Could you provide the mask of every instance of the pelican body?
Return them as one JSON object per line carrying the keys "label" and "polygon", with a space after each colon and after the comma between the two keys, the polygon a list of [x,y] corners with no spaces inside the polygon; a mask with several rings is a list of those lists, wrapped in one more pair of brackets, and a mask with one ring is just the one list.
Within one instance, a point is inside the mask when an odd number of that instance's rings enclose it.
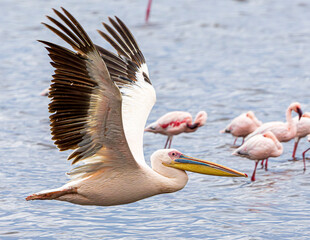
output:
{"label": "pelican body", "polygon": [[254,136],[248,140],[242,145],[232,153],[234,155],[247,158],[255,161],[255,166],[251,179],[253,181],[255,181],[255,176],[257,165],[260,160],[264,160],[269,158],[270,157],[276,157],[280,156],[283,152],[283,146],[271,131],[267,131],[266,133],[262,134],[258,134]]}
{"label": "pelican body", "polygon": [[230,124],[227,125],[225,129],[221,130],[220,133],[229,133],[231,134],[235,137],[234,146],[239,136],[243,138],[242,144],[244,142],[244,138],[254,131],[263,124],[262,123],[262,122],[257,119],[253,111],[248,111],[247,113],[243,113],[237,117],[232,120]]}
{"label": "pelican body", "polygon": [[[203,111],[198,112],[195,118],[194,122],[190,113],[182,111],[174,111],[166,114],[161,117],[156,121],[147,126],[144,131],[148,132],[157,133],[168,136],[166,143],[164,148],[168,147],[169,149],[171,146],[173,136],[184,132],[187,133],[194,132],[200,127],[205,125],[207,118],[207,112]],[[169,147],[168,145],[169,142]]]}
{"label": "pelican body", "polygon": [[301,118],[302,114],[300,103],[296,102],[295,102],[291,104],[290,104],[286,111],[286,121],[288,122],[279,122],[281,121],[264,123],[253,132],[246,137],[245,141],[258,134],[263,134],[267,132],[267,131],[271,131],[276,137],[280,142],[287,142],[296,137],[297,129],[296,125],[293,120],[292,115],[292,111],[294,111],[299,114],[299,119]]}
{"label": "pelican body", "polygon": [[150,80],[145,60],[132,34],[123,22],[118,18],[109,20],[112,26],[105,23],[103,25],[109,34],[99,31],[100,35],[116,50],[116,54],[94,44],[77,20],[67,11],[62,7],[63,13],[53,10],[62,22],[51,17],[47,17],[56,27],[44,23],[44,25],[70,45],[74,51],[46,41],[39,41],[45,44],[52,62],[55,72],[49,91],[51,102],[49,106],[51,125],[51,130],[55,143],[61,151],[71,149],[75,150],[68,158],[74,164],[81,163],[69,173],[71,181],[59,188],[42,191],[28,196],[25,200],[55,200],[66,201],[77,204],[106,206],[131,203],[157,194],[173,192],[182,189],[188,181],[186,170],[205,174],[232,177],[246,177],[246,174],[234,170],[211,162],[194,158],[187,156],[176,150],[158,150],[151,157],[152,169],[145,163],[143,151],[143,136],[145,124],[150,111],[156,100],[155,91]]}

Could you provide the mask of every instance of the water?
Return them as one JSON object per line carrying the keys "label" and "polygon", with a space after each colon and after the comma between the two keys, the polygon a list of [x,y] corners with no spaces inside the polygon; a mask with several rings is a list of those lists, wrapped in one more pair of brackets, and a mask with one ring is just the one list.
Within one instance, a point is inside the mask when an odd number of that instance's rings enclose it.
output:
{"label": "water", "polygon": [[[190,179],[186,187],[180,192],[152,197],[129,205],[109,207],[81,206],[55,201],[41,201],[27,202],[23,199],[31,193],[44,189],[61,186],[68,180],[64,173],[70,170],[69,162],[65,160],[69,153],[57,151],[50,139],[47,105],[50,99],[38,96],[39,92],[48,86],[52,71],[45,49],[35,40],[42,39],[64,44],[40,24],[47,14],[52,15],[51,7],[60,7],[59,1],[16,1],[2,0],[0,12],[0,147],[0,239],[147,239],[298,239],[310,239],[309,170],[304,173],[300,153],[310,145],[305,139],[301,140],[298,152],[299,161],[290,161],[293,145],[292,141],[284,144],[284,154],[276,159],[270,159],[269,171],[257,170],[257,181],[253,183],[248,179],[222,178],[189,173]],[[116,15],[123,19],[133,32],[147,60],[152,81],[157,93],[157,102],[152,111],[148,122],[153,121],[166,112],[174,110],[186,110],[194,114],[205,109],[209,115],[207,125],[195,133],[176,136],[172,146],[187,154],[217,162],[251,174],[255,162],[231,156],[233,137],[218,134],[232,118],[247,110],[253,110],[261,121],[285,120],[285,110],[292,101],[300,101],[304,111],[309,111],[310,63],[310,32],[309,3],[303,0],[293,1],[286,0],[276,1],[235,1],[231,0],[215,1],[153,1],[150,26],[143,23],[147,1],[122,0],[118,1],[70,1],[63,5],[75,15],[96,43],[108,47],[95,30],[102,29],[100,22],[106,20],[108,16]],[[165,136],[145,134],[145,148],[146,160],[156,150],[164,146]]]}

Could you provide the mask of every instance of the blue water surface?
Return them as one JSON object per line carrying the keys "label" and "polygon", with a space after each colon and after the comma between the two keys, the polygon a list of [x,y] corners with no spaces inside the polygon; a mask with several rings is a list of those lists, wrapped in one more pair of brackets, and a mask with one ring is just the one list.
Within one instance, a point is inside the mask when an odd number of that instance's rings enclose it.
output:
{"label": "blue water surface", "polygon": [[[284,154],[276,159],[270,159],[269,170],[258,169],[256,183],[244,178],[223,178],[189,173],[190,180],[184,189],[172,194],[160,195],[127,205],[108,207],[82,206],[56,201],[40,201],[26,202],[24,198],[29,194],[45,189],[59,187],[68,180],[65,174],[71,167],[67,159],[69,152],[59,152],[52,142],[49,127],[48,98],[39,96],[40,91],[48,86],[53,72],[46,50],[36,40],[40,39],[66,45],[39,22],[46,21],[45,15],[54,15],[51,8],[65,7],[79,20],[95,43],[111,49],[95,30],[103,28],[100,22],[107,21],[107,17],[116,15],[122,19],[133,32],[147,60],[152,82],[157,92],[157,102],[150,115],[148,123],[169,111],[182,110],[195,114],[201,110],[207,111],[209,116],[206,126],[191,134],[183,134],[174,138],[173,147],[187,154],[226,165],[251,174],[255,162],[231,156],[233,137],[219,133],[234,117],[245,111],[253,110],[261,121],[285,121],[285,110],[291,102],[299,101],[304,111],[310,111],[310,14],[310,3],[304,0],[279,0],[237,1],[231,0],[153,1],[150,23],[145,26],[144,17],[147,1],[129,0],[110,1],[106,0],[73,1],[39,0],[24,1],[1,0],[0,15],[0,217],[0,239],[310,239],[310,178],[309,169],[304,173],[301,152],[310,146],[306,139],[302,139],[297,153],[298,161],[291,161],[293,141],[284,144]],[[152,152],[163,147],[167,138],[163,136],[146,133],[144,146],[147,163]]]}

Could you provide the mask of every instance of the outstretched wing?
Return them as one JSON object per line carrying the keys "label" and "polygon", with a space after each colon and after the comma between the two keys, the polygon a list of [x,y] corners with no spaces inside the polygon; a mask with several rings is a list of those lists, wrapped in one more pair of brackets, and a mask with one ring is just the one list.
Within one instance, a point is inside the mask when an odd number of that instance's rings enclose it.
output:
{"label": "outstretched wing", "polygon": [[76,172],[83,170],[90,172],[96,168],[92,168],[91,165],[99,167],[101,162],[108,162],[113,165],[121,164],[123,165],[137,167],[137,163],[134,158],[127,143],[123,127],[122,114],[122,97],[119,88],[127,85],[131,85],[136,79],[130,78],[131,70],[127,68],[133,62],[139,66],[144,58],[132,60],[130,55],[128,59],[115,55],[95,46],[81,26],[69,12],[62,8],[64,14],[54,9],[56,14],[64,23],[64,24],[50,17],[47,18],[59,28],[57,29],[47,24],[43,24],[47,27],[70,45],[76,52],[46,41],[40,41],[48,46],[46,47],[52,60],[51,64],[55,69],[49,95],[51,102],[49,105],[49,111],[54,114],[50,116],[53,139],[60,150],[76,149],[69,157],[73,164],[84,159],[88,166],[79,169]]}
{"label": "outstretched wing", "polygon": [[107,42],[111,44],[117,52],[117,55],[101,47],[97,46],[98,50],[106,64],[112,79],[117,85],[121,91],[123,103],[122,105],[123,125],[126,138],[131,151],[136,161],[140,164],[146,164],[144,159],[143,148],[143,140],[144,128],[149,114],[156,100],[156,96],[155,91],[150,81],[147,66],[143,55],[130,31],[126,26],[119,18],[115,17],[116,20],[109,18],[112,27],[103,22],[103,25],[110,35],[98,30],[100,34]]}

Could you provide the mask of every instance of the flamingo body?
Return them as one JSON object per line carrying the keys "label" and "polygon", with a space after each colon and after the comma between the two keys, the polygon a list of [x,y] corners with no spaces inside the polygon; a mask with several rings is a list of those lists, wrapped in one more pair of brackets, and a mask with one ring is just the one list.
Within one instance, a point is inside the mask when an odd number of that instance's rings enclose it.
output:
{"label": "flamingo body", "polygon": [[241,146],[233,152],[233,156],[234,155],[247,158],[256,161],[255,166],[255,168],[252,177],[252,181],[255,181],[255,174],[258,161],[261,160],[267,159],[270,157],[277,157],[281,155],[283,151],[283,146],[271,131],[267,131],[266,133],[262,134],[258,134],[254,136],[248,140]]}
{"label": "flamingo body", "polygon": [[247,113],[243,113],[237,117],[232,120],[230,124],[227,125],[225,129],[219,132],[222,133],[229,133],[236,137],[235,143],[238,137],[240,137],[244,138],[254,131],[260,126],[262,125],[262,122],[257,119],[255,115],[252,111],[248,111]]}
{"label": "flamingo body", "polygon": [[297,115],[294,119],[294,123],[298,126],[297,127],[296,137],[301,138],[303,138],[310,134],[310,112],[305,112],[299,120]]}
{"label": "flamingo body", "polygon": [[280,142],[287,142],[294,138],[296,134],[297,130],[296,124],[294,124],[292,117],[292,111],[294,111],[299,114],[299,118],[300,116],[301,118],[302,114],[301,108],[299,103],[295,102],[295,103],[290,104],[286,111],[286,118],[287,122],[282,122],[278,121],[265,123],[258,127],[254,132],[250,134],[246,137],[246,141],[252,137],[258,134],[263,134],[267,132],[267,131],[271,131],[276,137]]}
{"label": "flamingo body", "polygon": [[194,123],[190,113],[182,111],[174,111],[166,114],[161,117],[156,121],[148,125],[145,129],[146,132],[150,132],[157,133],[168,136],[167,142],[166,143],[166,148],[169,140],[170,142],[169,148],[170,148],[172,137],[179,134],[184,132],[187,133],[194,132],[200,127],[205,125],[207,118],[207,114],[204,110],[197,113]]}
{"label": "flamingo body", "polygon": [[297,130],[295,138],[295,142],[293,151],[292,158],[295,158],[296,153],[298,145],[298,144],[301,138],[303,138],[310,134],[310,114],[309,112],[305,112],[307,113],[304,113],[300,119],[300,121],[296,116],[293,120],[297,127]]}

